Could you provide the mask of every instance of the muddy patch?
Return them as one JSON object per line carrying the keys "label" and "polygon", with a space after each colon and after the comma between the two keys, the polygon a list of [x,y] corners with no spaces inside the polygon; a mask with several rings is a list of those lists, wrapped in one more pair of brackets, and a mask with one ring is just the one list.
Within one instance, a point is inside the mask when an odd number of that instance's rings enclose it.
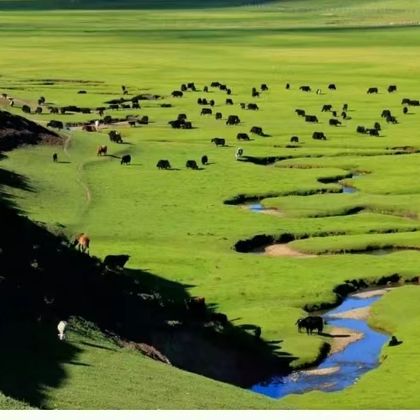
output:
{"label": "muddy patch", "polygon": [[311,258],[318,257],[318,255],[312,254],[306,254],[292,248],[286,244],[274,244],[264,248],[263,254],[268,256],[277,257],[288,257],[307,258]]}

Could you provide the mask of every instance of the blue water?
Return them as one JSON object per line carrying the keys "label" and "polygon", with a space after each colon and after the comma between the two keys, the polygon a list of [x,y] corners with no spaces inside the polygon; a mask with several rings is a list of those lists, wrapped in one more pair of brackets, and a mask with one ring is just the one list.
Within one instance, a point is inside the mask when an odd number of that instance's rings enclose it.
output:
{"label": "blue water", "polygon": [[342,193],[345,194],[355,193],[357,190],[357,189],[353,187],[343,186],[342,189]]}
{"label": "blue water", "polygon": [[326,392],[339,391],[355,383],[365,373],[377,367],[380,353],[383,346],[389,340],[388,336],[371,329],[364,320],[357,320],[346,318],[330,318],[331,315],[359,308],[368,307],[378,300],[380,296],[363,299],[349,296],[341,305],[325,314],[323,318],[327,321],[329,326],[342,327],[361,332],[364,334],[363,338],[349,345],[342,351],[328,356],[317,368],[321,369],[339,367],[338,371],[323,375],[309,375],[303,370],[294,372],[284,377],[274,377],[265,383],[254,385],[251,389],[256,392],[275,398],[281,398],[289,394],[300,394],[314,390],[321,390]]}
{"label": "blue water", "polygon": [[264,210],[264,206],[262,204],[258,203],[256,203],[248,205],[249,210],[258,212],[259,211],[260,211]]}

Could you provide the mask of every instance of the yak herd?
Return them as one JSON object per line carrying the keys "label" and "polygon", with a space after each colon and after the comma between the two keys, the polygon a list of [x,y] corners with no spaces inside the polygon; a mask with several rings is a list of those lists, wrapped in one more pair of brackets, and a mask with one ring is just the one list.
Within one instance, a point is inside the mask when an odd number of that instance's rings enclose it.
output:
{"label": "yak herd", "polygon": [[[138,95],[129,99],[115,99],[107,102],[107,107],[98,107],[94,109],[75,106],[65,106],[61,107],[49,106],[47,108],[51,114],[59,114],[78,113],[87,114],[98,113],[99,118],[85,123],[66,124],[56,119],[50,120],[47,127],[59,130],[71,127],[79,127],[88,132],[97,132],[100,125],[107,126],[125,123],[132,127],[149,124],[149,117],[145,115],[140,118],[135,115],[128,115],[124,118],[114,118],[109,115],[103,116],[107,110],[141,109],[140,99],[163,99],[157,95]],[[332,104],[322,104],[321,113],[332,113],[327,123],[332,127],[339,127],[346,121],[351,119],[348,104],[343,104],[340,110],[335,110]],[[325,322],[321,316],[308,316],[296,321],[299,333],[303,328],[309,335],[314,331],[321,335]],[[204,97],[199,97],[196,102],[201,108],[199,114],[204,117],[214,116],[216,120],[223,120],[223,115],[221,111],[213,112],[217,101]],[[218,82],[213,82],[203,87],[202,92],[209,93],[211,89],[218,89],[228,96],[222,104],[231,107],[235,107],[235,102],[232,98],[232,89],[226,84]],[[185,113],[179,113],[176,119],[168,121],[168,125],[173,129],[190,130],[194,128],[192,123]],[[375,121],[370,128],[358,124],[356,128],[356,133],[372,136],[379,136],[382,130],[381,122]],[[182,83],[179,90],[172,91],[171,96],[175,98],[182,98],[189,92],[198,92],[195,83]],[[303,108],[295,109],[296,116],[303,119],[306,123],[315,124],[319,123],[318,115],[308,114]],[[383,109],[380,115],[381,120],[389,124],[400,123],[390,109]],[[410,106],[415,107],[420,106],[420,100],[405,98],[401,102],[403,114],[407,114]],[[109,141],[119,144],[124,143],[122,136],[117,130],[111,129],[108,133]],[[254,102],[239,102],[240,110],[259,111],[261,106]],[[270,88],[264,82],[259,89],[252,87],[250,93],[252,98],[258,98]],[[225,124],[229,126],[236,126],[242,123],[238,115],[233,113],[226,116]],[[47,103],[45,97],[41,95],[32,113],[42,114]],[[172,169],[169,159],[160,159],[155,166],[160,170],[167,170]],[[267,136],[262,127],[254,126],[250,130],[251,134],[263,137]],[[225,139],[220,137],[215,137],[210,140],[216,146],[224,147],[228,144]],[[239,142],[251,140],[248,132],[237,132],[236,138]],[[321,131],[313,131],[312,140],[327,140],[326,134]],[[185,167],[194,170],[200,169],[195,159],[187,159]],[[97,147],[97,156],[106,156],[109,148],[104,144]],[[121,165],[127,165],[131,163],[132,157],[128,154],[124,154],[120,161]],[[372,95],[379,95],[379,87],[369,87],[365,94]],[[10,106],[15,107],[17,102],[6,94],[2,94],[3,98],[8,100]],[[299,90],[306,93],[312,92],[310,85],[300,85]],[[24,113],[31,114],[32,110],[28,104],[22,104],[21,109]],[[390,94],[397,91],[397,85],[389,85],[386,91]],[[204,154],[201,158],[201,163],[204,167],[209,161],[208,156]],[[336,83],[330,83],[326,88],[334,92],[337,88]],[[292,135],[289,143],[299,143],[298,135]],[[235,155],[236,160],[242,155],[243,149],[237,148]],[[161,108],[170,108],[173,104],[161,103]],[[121,86],[124,95],[128,95],[128,88]],[[286,83],[285,90],[291,90],[291,83]],[[322,90],[317,88],[315,93],[321,96]],[[54,152],[53,161],[57,161],[58,155]],[[79,91],[78,94],[86,94],[86,91]]]}
{"label": "yak herd", "polygon": [[[163,99],[157,95],[138,95],[128,99],[115,99],[107,102],[107,107],[102,106],[94,109],[70,105],[61,107],[51,106],[46,107],[51,114],[59,114],[78,113],[87,114],[98,113],[99,118],[83,123],[70,124],[54,119],[48,122],[47,127],[59,130],[71,127],[80,127],[87,132],[97,132],[100,125],[107,126],[124,123],[132,127],[139,125],[148,125],[150,121],[148,116],[128,115],[124,118],[115,118],[108,115],[104,115],[107,110],[111,111],[129,109],[141,109],[140,99]],[[343,122],[351,119],[348,103],[343,104],[339,110],[335,110],[332,104],[325,103],[320,109],[320,113],[332,113],[327,123],[332,127],[341,127]],[[295,321],[299,332],[305,330],[307,334],[312,334],[314,330],[321,335],[325,322],[321,316],[308,316]],[[196,102],[201,108],[199,112],[202,117],[214,116],[216,120],[223,120],[223,115],[221,111],[213,112],[216,103],[215,99],[200,97]],[[213,82],[203,87],[202,92],[209,93],[211,89],[218,89],[228,96],[222,104],[231,107],[235,107],[235,102],[232,98],[232,89],[225,84],[218,82]],[[188,120],[186,113],[179,113],[176,119],[167,122],[172,129],[190,130],[194,128],[192,122]],[[356,126],[356,133],[372,136],[379,136],[383,128],[379,121],[375,121],[370,128],[360,125]],[[195,83],[182,83],[179,90],[172,91],[171,96],[175,98],[182,98],[189,92],[198,92]],[[316,124],[320,121],[317,115],[307,113],[304,109],[300,108],[294,110],[298,118],[302,118],[305,123]],[[389,124],[400,123],[390,109],[383,109],[380,115],[381,120]],[[407,114],[410,106],[415,107],[420,106],[420,100],[405,98],[401,102],[403,114]],[[124,143],[121,133],[115,129],[110,129],[108,133],[109,141],[118,144]],[[259,89],[252,87],[250,93],[252,98],[258,98],[269,89],[267,83],[262,83]],[[229,126],[237,126],[242,123],[238,115],[233,113],[226,116],[225,124]],[[260,111],[260,106],[254,102],[239,102],[240,109],[250,111]],[[37,102],[38,106],[34,109],[33,113],[42,114],[47,103],[45,97],[41,96]],[[168,170],[172,169],[169,159],[160,159],[155,166],[160,170]],[[227,147],[226,139],[220,137],[215,137],[210,140],[216,147]],[[267,137],[262,127],[254,126],[249,130],[252,135]],[[239,142],[252,140],[247,132],[242,131],[237,133],[236,138]],[[322,131],[313,131],[312,140],[327,140],[326,134]],[[89,239],[81,234],[77,244],[87,250],[89,246]],[[197,160],[188,159],[185,165],[187,169],[198,170]],[[97,156],[106,156],[108,152],[108,145],[100,145],[97,149]],[[132,159],[131,155],[125,153],[120,160],[121,165],[127,165],[131,163]],[[376,87],[369,87],[365,93],[369,95],[377,95],[380,89]],[[3,93],[3,98],[8,100],[11,107],[16,106],[16,100]],[[310,85],[301,85],[298,90],[307,93],[312,92]],[[29,105],[22,104],[21,111],[30,115],[32,111]],[[390,94],[397,91],[397,85],[389,85],[386,91]],[[209,162],[208,155],[203,155],[200,162],[205,167]],[[235,153],[235,158],[239,159],[243,153],[243,148],[238,148]],[[299,143],[298,135],[292,135],[289,143]],[[337,89],[335,83],[329,83],[327,89],[333,91]],[[161,103],[161,108],[171,108],[173,104]],[[128,89],[124,86],[120,87],[124,95],[128,95]],[[54,152],[52,161],[57,162],[59,156]],[[291,83],[286,83],[285,90],[291,90]],[[323,92],[318,88],[315,93],[320,96]],[[78,94],[86,94],[86,90],[80,90]]]}

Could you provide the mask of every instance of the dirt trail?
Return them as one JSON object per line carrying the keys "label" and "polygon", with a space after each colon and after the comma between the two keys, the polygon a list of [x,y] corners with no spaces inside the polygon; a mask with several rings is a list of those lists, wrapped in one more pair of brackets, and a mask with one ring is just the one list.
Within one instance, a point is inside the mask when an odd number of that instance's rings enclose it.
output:
{"label": "dirt trail", "polygon": [[[79,174],[78,181],[81,184],[85,191],[87,205],[88,207],[91,202],[91,198],[92,198],[91,192],[87,184],[82,180],[83,164],[80,164],[77,166],[78,176]],[[69,149],[71,141],[71,135],[69,134],[65,134],[65,139],[63,148],[64,152],[64,154],[68,157],[66,158],[71,158],[71,153],[70,155]]]}
{"label": "dirt trail", "polygon": [[268,246],[267,246],[264,251],[265,255],[277,257],[282,256],[292,257],[305,258],[313,258],[318,257],[317,255],[313,254],[305,254],[299,251],[293,249],[286,244],[276,244]]}

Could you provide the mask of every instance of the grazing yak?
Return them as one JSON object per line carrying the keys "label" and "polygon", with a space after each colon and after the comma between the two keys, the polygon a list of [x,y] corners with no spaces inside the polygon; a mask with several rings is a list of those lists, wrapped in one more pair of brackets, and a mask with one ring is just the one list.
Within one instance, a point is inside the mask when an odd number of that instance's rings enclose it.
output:
{"label": "grazing yak", "polygon": [[53,107],[49,106],[48,109],[49,110],[51,114],[58,114],[59,112],[59,108],[57,107]]}
{"label": "grazing yak", "polygon": [[240,103],[241,109],[246,109],[246,104],[244,103]]}
{"label": "grazing yak", "polygon": [[369,89],[368,87],[367,94],[377,94],[378,92],[378,88],[376,87],[370,87]]}
{"label": "grazing yak", "polygon": [[398,340],[396,336],[392,336],[390,342],[389,340],[388,346],[395,346],[399,345],[403,343],[403,341]]}
{"label": "grazing yak", "polygon": [[73,242],[73,246],[80,251],[83,252],[89,253],[90,238],[85,234],[83,233],[79,233],[75,238]]}
{"label": "grazing yak", "polygon": [[218,120],[218,119],[222,119],[222,113],[221,112],[217,112],[215,115],[215,119]]}
{"label": "grazing yak", "polygon": [[193,91],[196,91],[197,90],[195,84],[196,83],[191,82],[189,83],[187,83],[187,88]]}
{"label": "grazing yak", "polygon": [[121,158],[120,164],[123,165],[121,164],[126,164],[126,165],[131,163],[131,155],[127,154],[129,155],[123,155]]}
{"label": "grazing yak", "polygon": [[289,90],[291,86],[290,87],[290,83],[286,83],[285,88],[287,90]]}
{"label": "grazing yak", "polygon": [[261,127],[253,126],[250,130],[250,132],[260,136],[264,136],[263,129]]}
{"label": "grazing yak", "polygon": [[228,98],[227,100],[226,98],[225,104],[228,105],[233,105],[234,104],[232,99]]}
{"label": "grazing yak", "polygon": [[344,111],[348,111],[348,104],[343,104],[342,110]]}
{"label": "grazing yak", "polygon": [[221,138],[214,138],[210,141],[213,143],[217,146],[225,146],[225,139]]}
{"label": "grazing yak", "polygon": [[382,119],[383,118],[387,118],[391,116],[392,116],[392,114],[390,110],[388,109],[384,109],[381,114]]}
{"label": "grazing yak", "polygon": [[58,155],[59,154],[55,153],[53,155],[53,162],[57,162],[58,160]]}
{"label": "grazing yak", "polygon": [[204,86],[203,90],[204,92],[208,92],[208,86]]}
{"label": "grazing yak", "polygon": [[379,122],[375,122],[374,127],[375,129],[379,131],[381,130],[381,126]]}
{"label": "grazing yak", "polygon": [[97,152],[97,156],[103,156],[107,154],[107,146],[105,145],[100,145],[102,146],[98,146]]}
{"label": "grazing yak", "polygon": [[379,136],[379,130],[378,130],[374,128],[370,129],[366,129],[366,131],[365,132],[371,136]]}
{"label": "grazing yak", "polygon": [[305,121],[308,122],[314,123],[318,123],[318,120],[317,116],[313,115],[305,115]]}
{"label": "grazing yak", "polygon": [[267,84],[264,83],[263,85],[262,83],[260,87],[261,91],[267,91],[268,89],[268,88]]}
{"label": "grazing yak", "polygon": [[122,254],[120,255],[107,255],[104,260],[104,266],[109,269],[122,269],[129,259],[131,257],[128,255]]}
{"label": "grazing yak", "polygon": [[183,92],[181,91],[176,90],[171,93],[171,94],[174,98],[178,98],[183,96]]}
{"label": "grazing yak", "polygon": [[328,89],[332,90],[336,90],[336,85],[332,83],[328,85]]}
{"label": "grazing yak", "polygon": [[332,105],[330,104],[324,104],[322,108],[321,112],[327,112],[332,110]]}
{"label": "grazing yak", "polygon": [[115,130],[111,130],[108,134],[110,141],[118,143],[122,143],[123,142],[121,136],[121,134]]}
{"label": "grazing yak", "polygon": [[311,90],[310,86],[304,85],[302,86],[300,86],[299,89],[300,90],[304,92],[310,92]]}
{"label": "grazing yak", "polygon": [[395,85],[389,85],[387,89],[388,93],[392,93],[397,91],[397,86]]}
{"label": "grazing yak", "polygon": [[398,122],[395,116],[390,115],[386,117],[386,122],[388,123],[397,124]]}
{"label": "grazing yak", "polygon": [[47,127],[49,127],[61,130],[62,128],[63,130],[64,126],[63,122],[55,120],[51,120],[47,125]]}
{"label": "grazing yak", "polygon": [[329,121],[329,125],[332,126],[340,126],[342,124],[341,121],[340,121],[336,119],[330,119]]}
{"label": "grazing yak", "polygon": [[259,110],[259,108],[257,104],[253,103],[250,103],[247,105],[247,109],[250,110]]}
{"label": "grazing yak", "polygon": [[179,114],[178,115],[177,120],[182,121],[187,120],[187,115],[185,113],[181,113]]}
{"label": "grazing yak", "polygon": [[342,111],[341,116],[343,119],[347,119],[348,117],[346,112],[344,111]]}
{"label": "grazing yak", "polygon": [[250,140],[250,139],[247,133],[238,133],[236,137],[237,140]]}
{"label": "grazing yak", "polygon": [[189,169],[197,170],[199,169],[197,164],[195,160],[187,160],[186,164],[186,168],[191,168]]}
{"label": "grazing yak", "polygon": [[149,124],[149,117],[147,116],[142,116],[138,122],[140,123],[138,124],[147,125]]}
{"label": "grazing yak", "polygon": [[312,139],[317,140],[327,140],[327,139],[324,133],[322,132],[313,132]]}
{"label": "grazing yak", "polygon": [[202,108],[200,115],[211,115],[212,113],[212,112],[211,108]]}
{"label": "grazing yak", "polygon": [[209,105],[212,107],[216,106],[215,105],[215,99],[214,101],[213,99],[209,101]]}
{"label": "grazing yak", "polygon": [[403,113],[406,114],[408,113],[408,108],[405,106],[403,109]]}
{"label": "grazing yak", "polygon": [[95,132],[96,130],[95,126],[93,125],[88,124],[84,124],[82,128],[83,131],[90,132]]}
{"label": "grazing yak", "polygon": [[202,165],[207,165],[208,163],[208,159],[207,155],[203,155],[201,158],[201,161]]}
{"label": "grazing yak", "polygon": [[226,125],[236,125],[240,123],[240,120],[238,116],[234,115],[229,115],[226,121]]}
{"label": "grazing yak", "polygon": [[213,82],[209,85],[212,87],[219,87],[220,86],[220,82]]}
{"label": "grazing yak", "polygon": [[301,109],[295,109],[296,114],[299,116],[305,117],[306,113],[305,114],[305,110]]}
{"label": "grazing yak", "polygon": [[361,134],[365,134],[366,132],[366,128],[363,126],[357,126],[356,132]]}
{"label": "grazing yak", "polygon": [[42,114],[42,107],[38,106],[35,111],[36,114]]}
{"label": "grazing yak", "polygon": [[293,136],[290,138],[290,142],[294,143],[292,142],[298,143],[299,141],[299,137],[297,136]]}
{"label": "grazing yak", "polygon": [[321,334],[323,330],[324,325],[324,321],[322,317],[318,316],[308,316],[308,317],[301,319],[297,320],[295,325],[299,326],[298,327],[298,330],[300,333],[303,327],[305,329],[307,334],[312,334],[312,332],[316,329],[318,334]]}
{"label": "grazing yak", "polygon": [[172,168],[171,167],[169,160],[161,160],[163,159],[159,160],[156,166],[159,169],[163,169],[167,170]]}
{"label": "grazing yak", "polygon": [[192,297],[190,298],[185,300],[186,309],[195,315],[201,316],[205,314],[206,313],[206,309],[205,298],[203,297]]}
{"label": "grazing yak", "polygon": [[31,113],[31,108],[27,105],[23,105],[22,107],[22,111],[26,113],[30,113],[29,114]]}

